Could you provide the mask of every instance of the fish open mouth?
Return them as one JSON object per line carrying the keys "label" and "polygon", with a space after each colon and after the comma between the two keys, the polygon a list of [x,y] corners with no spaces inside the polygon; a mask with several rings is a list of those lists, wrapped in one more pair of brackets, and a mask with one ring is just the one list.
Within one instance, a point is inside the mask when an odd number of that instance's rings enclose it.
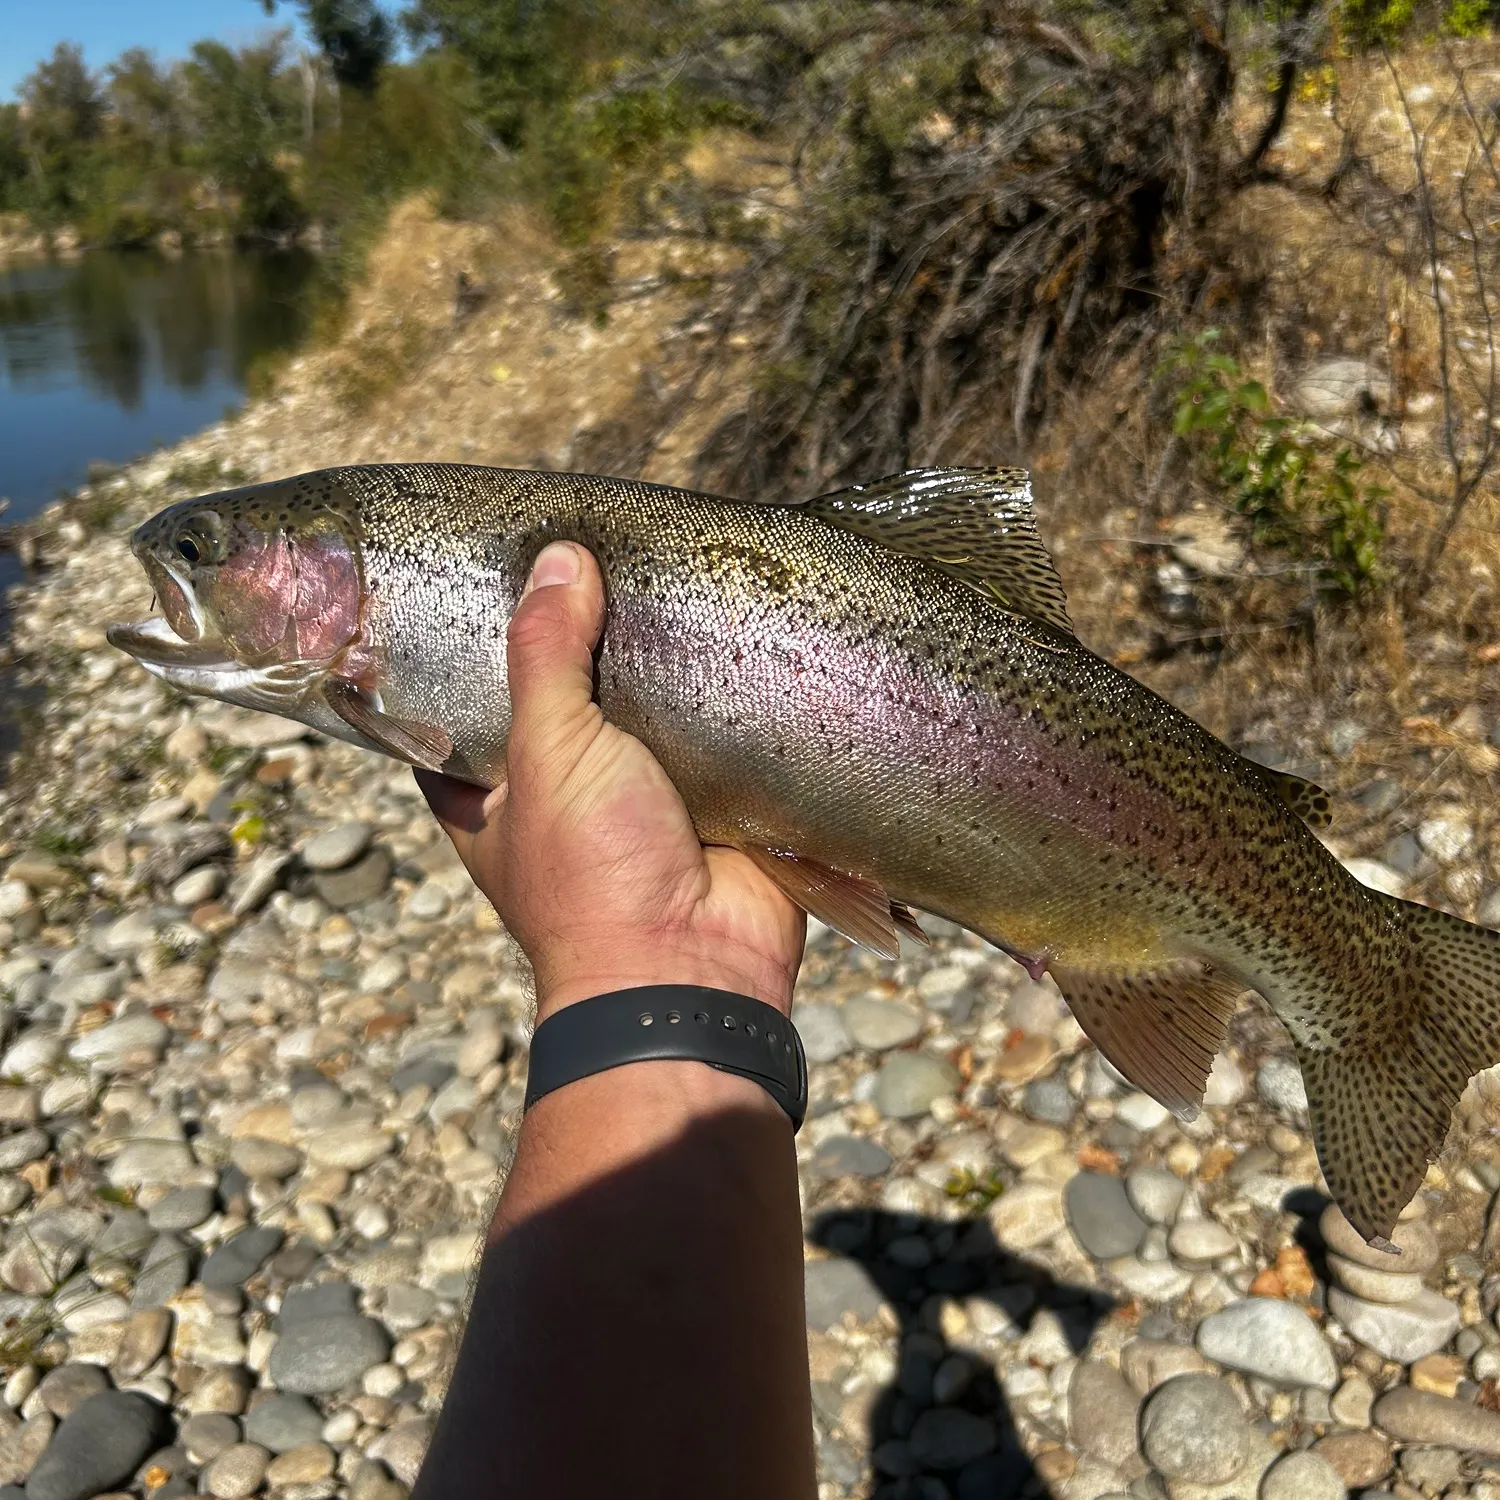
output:
{"label": "fish open mouth", "polygon": [[207,672],[220,671],[242,671],[244,667],[219,644],[203,640],[187,641],[177,634],[165,618],[151,617],[136,623],[122,623],[109,626],[105,634],[109,644],[127,653],[149,669],[178,669]]}

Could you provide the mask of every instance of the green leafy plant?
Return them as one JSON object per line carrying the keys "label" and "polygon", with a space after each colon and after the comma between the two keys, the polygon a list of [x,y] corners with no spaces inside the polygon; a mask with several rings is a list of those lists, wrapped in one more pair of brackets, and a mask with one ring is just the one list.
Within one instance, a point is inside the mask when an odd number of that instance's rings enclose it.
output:
{"label": "green leafy plant", "polygon": [[948,1197],[960,1203],[967,1212],[978,1214],[989,1208],[1005,1191],[1005,1182],[992,1170],[980,1176],[968,1168],[955,1168],[944,1188]]}
{"label": "green leafy plant", "polygon": [[1274,414],[1266,387],[1246,374],[1238,360],[1218,348],[1219,330],[1209,329],[1176,344],[1158,370],[1175,383],[1173,433],[1195,448],[1211,484],[1244,522],[1252,544],[1307,566],[1323,593],[1355,599],[1385,580],[1381,552],[1385,533],[1384,490],[1362,479],[1363,460],[1345,444],[1334,445],[1304,424]]}

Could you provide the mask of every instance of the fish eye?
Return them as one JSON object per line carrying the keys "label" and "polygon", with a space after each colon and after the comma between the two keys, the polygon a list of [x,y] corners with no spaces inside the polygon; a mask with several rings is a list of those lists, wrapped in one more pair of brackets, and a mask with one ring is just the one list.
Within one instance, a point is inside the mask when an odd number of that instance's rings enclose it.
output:
{"label": "fish eye", "polygon": [[176,548],[180,555],[190,564],[196,564],[201,560],[202,552],[198,543],[191,536],[184,534],[177,537]]}

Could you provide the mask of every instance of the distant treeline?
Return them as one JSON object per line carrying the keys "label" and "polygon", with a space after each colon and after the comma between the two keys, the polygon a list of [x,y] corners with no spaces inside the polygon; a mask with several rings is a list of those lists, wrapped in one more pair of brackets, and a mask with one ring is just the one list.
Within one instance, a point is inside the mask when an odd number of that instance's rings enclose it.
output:
{"label": "distant treeline", "polygon": [[[622,64],[632,35],[661,43],[672,35],[658,24],[686,7],[603,0],[416,0],[395,21],[370,0],[298,0],[314,47],[300,48],[284,28],[239,49],[205,39],[184,60],[165,65],[144,49],[129,49],[97,73],[86,67],[80,47],[64,42],[23,81],[17,101],[0,105],[0,213],[19,215],[33,229],[97,244],[132,245],[174,236],[183,240],[341,238],[379,213],[395,195],[423,186],[437,189],[449,209],[461,210],[503,185],[536,192],[568,220],[568,201],[593,184],[587,162],[597,143],[565,128],[566,106]],[[559,172],[538,163],[550,143],[554,164],[564,146],[576,164]],[[397,60],[398,25],[408,37],[407,61]]]}

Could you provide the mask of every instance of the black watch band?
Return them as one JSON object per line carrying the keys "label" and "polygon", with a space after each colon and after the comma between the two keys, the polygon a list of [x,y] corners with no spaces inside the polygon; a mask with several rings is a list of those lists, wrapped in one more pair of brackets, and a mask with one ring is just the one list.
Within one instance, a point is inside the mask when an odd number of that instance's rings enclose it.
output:
{"label": "black watch band", "polygon": [[802,1044],[793,1024],[775,1008],[752,998],[702,986],[666,984],[621,990],[568,1005],[538,1025],[532,1039],[525,1107],[566,1083],[628,1063],[649,1060],[693,1060],[753,1080],[766,1089],[790,1117],[795,1132],[800,1127],[807,1109],[807,1069]]}

